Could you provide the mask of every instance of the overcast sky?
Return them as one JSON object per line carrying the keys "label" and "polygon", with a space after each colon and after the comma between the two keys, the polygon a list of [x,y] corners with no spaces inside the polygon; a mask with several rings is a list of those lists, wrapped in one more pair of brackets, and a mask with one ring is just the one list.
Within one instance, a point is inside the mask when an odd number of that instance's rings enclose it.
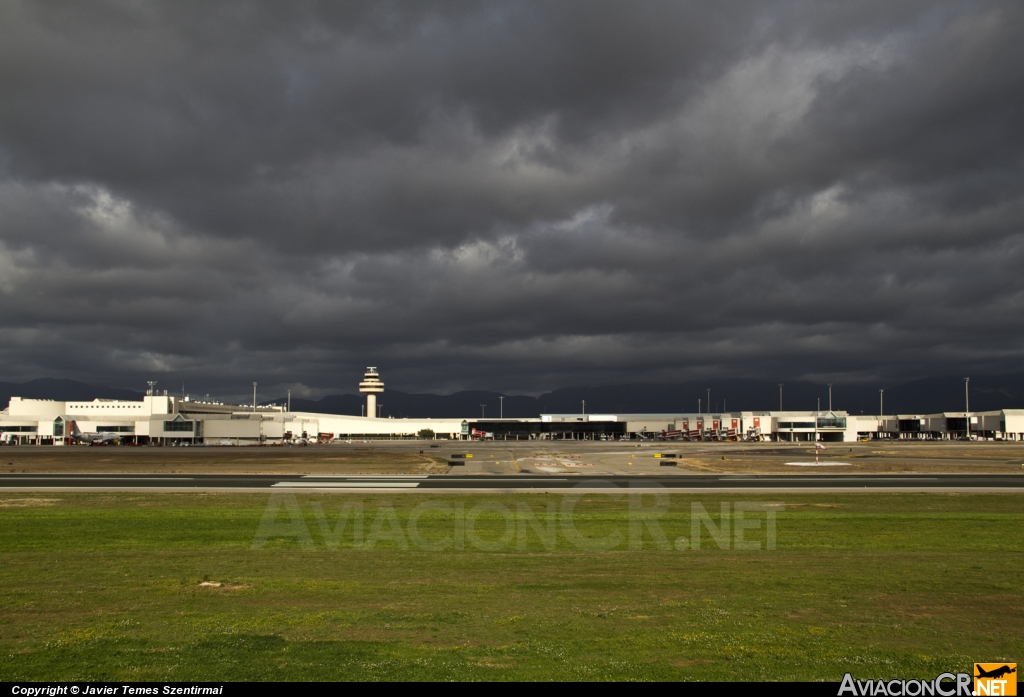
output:
{"label": "overcast sky", "polygon": [[62,377],[138,389],[150,378],[175,391],[243,396],[259,380],[261,397],[353,391],[364,366],[377,365],[389,389],[445,392],[470,387],[528,394],[560,386],[718,377],[866,381],[1024,370],[1024,3],[1014,2],[464,2],[6,2],[0,3],[0,381]]}

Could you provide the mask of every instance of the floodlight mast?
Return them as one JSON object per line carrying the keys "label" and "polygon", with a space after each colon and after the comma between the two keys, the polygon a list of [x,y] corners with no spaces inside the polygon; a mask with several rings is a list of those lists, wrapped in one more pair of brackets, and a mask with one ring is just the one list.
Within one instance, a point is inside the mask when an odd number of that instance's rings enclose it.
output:
{"label": "floodlight mast", "polygon": [[878,431],[880,437],[884,426],[884,389],[879,389],[880,399],[880,410]]}
{"label": "floodlight mast", "polygon": [[969,377],[964,377],[965,387],[965,418],[966,434],[967,440],[970,440],[970,423],[969,400]]}

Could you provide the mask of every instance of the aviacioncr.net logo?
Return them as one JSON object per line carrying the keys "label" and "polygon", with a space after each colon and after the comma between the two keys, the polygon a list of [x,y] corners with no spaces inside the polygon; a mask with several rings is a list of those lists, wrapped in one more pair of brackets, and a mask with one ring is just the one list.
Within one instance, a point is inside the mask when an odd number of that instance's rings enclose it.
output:
{"label": "aviacioncr.net logo", "polygon": [[1017,679],[1016,675],[1017,669],[1015,663],[974,663],[974,686],[973,695],[978,697],[999,696],[1015,696],[1017,692]]}
{"label": "aviacioncr.net logo", "polygon": [[900,679],[854,680],[850,673],[845,674],[838,693],[839,696],[850,695],[857,697],[875,697],[879,696],[904,697],[972,697],[971,675],[967,673],[947,673],[941,674],[932,680],[906,680]]}

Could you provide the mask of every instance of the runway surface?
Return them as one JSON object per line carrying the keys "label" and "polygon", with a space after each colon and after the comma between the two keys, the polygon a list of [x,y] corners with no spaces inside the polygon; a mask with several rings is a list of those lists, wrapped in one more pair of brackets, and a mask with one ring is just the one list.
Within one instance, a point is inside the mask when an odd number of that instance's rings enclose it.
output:
{"label": "runway surface", "polygon": [[275,490],[357,492],[511,492],[522,491],[567,493],[574,490],[629,491],[662,489],[681,492],[720,491],[937,491],[1003,491],[1024,492],[1024,476],[1005,474],[959,474],[849,475],[827,474],[771,475],[708,475],[638,476],[626,475],[592,476],[571,475],[561,476],[522,473],[513,475],[350,475],[193,474],[170,475],[126,474],[0,474],[0,491],[39,491],[44,490],[83,491],[271,491]]}

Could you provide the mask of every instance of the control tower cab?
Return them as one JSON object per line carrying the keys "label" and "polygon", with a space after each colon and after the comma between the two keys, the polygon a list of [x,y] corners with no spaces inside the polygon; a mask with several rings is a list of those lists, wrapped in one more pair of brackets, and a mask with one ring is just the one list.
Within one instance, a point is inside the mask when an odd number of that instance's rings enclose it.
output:
{"label": "control tower cab", "polygon": [[376,395],[384,391],[384,384],[380,379],[376,367],[367,367],[363,380],[359,385],[359,392],[367,394],[366,413],[367,418],[376,418],[377,414]]}

